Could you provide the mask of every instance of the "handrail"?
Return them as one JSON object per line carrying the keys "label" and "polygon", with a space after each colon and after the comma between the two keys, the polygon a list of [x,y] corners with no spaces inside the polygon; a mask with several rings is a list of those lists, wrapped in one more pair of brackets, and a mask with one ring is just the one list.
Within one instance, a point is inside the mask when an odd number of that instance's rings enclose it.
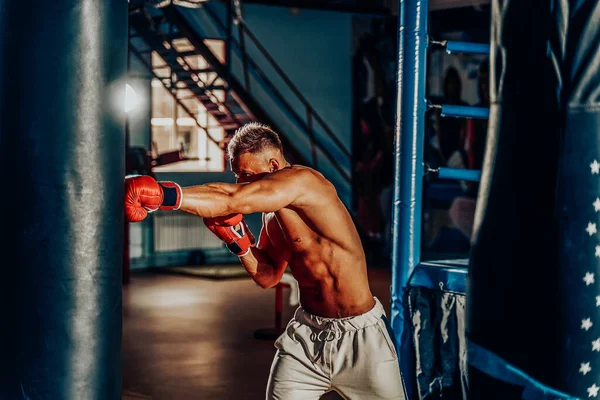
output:
{"label": "handrail", "polygon": [[284,72],[264,47],[244,23],[240,22],[242,25],[244,30],[248,36],[254,42],[256,46],[271,64],[281,77],[313,116],[313,117],[325,130],[328,135],[338,146],[347,157],[351,158],[351,153],[346,149],[344,145],[325,122],[322,118],[310,104],[297,87]]}
{"label": "handrail", "polygon": [[[332,165],[339,173],[346,182],[350,183],[352,180],[351,176],[339,163],[330,151],[321,143],[314,140],[314,133],[310,132],[306,122],[304,122],[295,109],[289,104],[281,93],[251,57],[246,57],[247,63],[253,67],[255,71],[260,77],[264,83],[280,101],[281,103],[308,134],[311,141],[311,145],[319,147],[325,157],[330,161]],[[167,16],[167,12],[171,18],[176,18],[180,20],[178,23],[184,23],[185,17],[174,7],[166,7],[163,11]],[[231,38],[231,43],[235,45],[243,55],[247,55],[235,38]],[[210,17],[214,19],[219,25],[223,30],[224,26],[216,16],[211,14]],[[193,42],[194,46],[198,49],[205,46],[201,40],[197,43]],[[346,154],[351,161],[351,156],[346,152]],[[316,154],[313,148],[313,156]],[[182,26],[178,27],[181,31]],[[314,167],[316,158],[313,162]],[[204,6],[207,10],[210,8]],[[245,87],[244,90],[249,91]]]}
{"label": "handrail", "polygon": [[[258,40],[256,37],[242,20],[237,23],[239,23],[243,30],[252,41],[274,69],[312,115],[315,120],[324,128],[326,133],[346,156],[351,159],[351,154],[322,118],[310,104],[297,87],[285,73],[262,44]],[[204,4],[204,8],[210,16],[219,26],[222,31],[226,34],[226,28],[224,24],[214,12],[208,4]],[[235,43],[245,54],[245,52],[233,37],[230,42]],[[255,68],[257,71],[261,69],[254,63]],[[252,58],[248,58],[249,62]]]}
{"label": "handrail", "polygon": [[[258,66],[252,58],[248,57],[247,62],[252,66],[272,92],[279,98],[284,106],[294,117],[300,124],[304,125],[305,130],[308,132],[310,139],[316,143],[314,132],[308,128],[300,116],[292,106],[286,101],[281,93]],[[331,153],[320,143],[319,147],[332,164],[344,178],[346,181],[351,182],[351,178],[343,168],[339,164],[339,163]],[[313,164],[316,164],[316,154],[313,150]]]}
{"label": "handrail", "polygon": [[[262,70],[258,66],[253,59],[248,57],[247,61],[256,71],[264,81],[272,92],[277,96],[288,111],[293,114],[295,118],[300,124],[304,125],[305,130],[307,131],[312,142],[316,143],[314,132],[304,122],[300,116],[292,106],[286,101],[281,93],[269,79],[266,76]],[[346,181],[351,182],[351,178],[343,168],[339,164],[339,163],[326,147],[319,143],[319,147],[332,164],[344,178]],[[313,164],[317,164],[316,153],[313,150]],[[349,159],[350,155],[348,155]]]}

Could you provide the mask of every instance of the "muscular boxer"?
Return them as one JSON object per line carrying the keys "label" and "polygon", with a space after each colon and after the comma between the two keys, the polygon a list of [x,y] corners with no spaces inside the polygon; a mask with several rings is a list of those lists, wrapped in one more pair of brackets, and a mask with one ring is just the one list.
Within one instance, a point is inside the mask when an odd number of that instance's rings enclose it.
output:
{"label": "muscular boxer", "polygon": [[[209,229],[225,242],[230,250],[236,254],[252,279],[264,289],[277,285],[288,266],[298,282],[300,289],[300,305],[284,332],[275,343],[277,350],[272,366],[267,389],[267,399],[316,399],[332,389],[348,399],[405,399],[397,355],[382,304],[371,293],[367,276],[365,256],[358,233],[347,210],[338,197],[334,186],[318,172],[306,167],[291,165],[286,161],[278,135],[265,125],[250,123],[239,129],[229,143],[228,154],[238,184],[215,183],[181,188],[173,182],[157,182],[147,176],[126,179],[126,216],[131,221],[139,221],[145,218],[149,210],[180,210],[202,217]],[[263,225],[256,247],[241,214],[263,212]]]}

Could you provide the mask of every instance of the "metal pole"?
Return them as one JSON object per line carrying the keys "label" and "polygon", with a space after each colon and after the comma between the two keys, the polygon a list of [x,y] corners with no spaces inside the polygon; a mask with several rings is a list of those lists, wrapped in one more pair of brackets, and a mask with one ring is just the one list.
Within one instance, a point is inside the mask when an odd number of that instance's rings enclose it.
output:
{"label": "metal pole", "polygon": [[[122,278],[122,283],[125,284],[129,283],[130,279],[130,237],[129,233],[130,225],[128,221],[124,219],[124,248],[123,255]],[[129,153],[129,116],[126,116],[125,127],[125,154]],[[128,172],[126,169],[126,175]]]}
{"label": "metal pole", "polygon": [[425,95],[427,33],[428,0],[401,0],[399,9],[398,66],[398,89],[395,131],[395,170],[393,216],[391,320],[400,359],[400,364],[409,397],[412,398],[414,375],[414,352],[409,330],[405,329],[405,311],[403,295],[410,275],[420,261],[422,184],[424,170],[423,161],[425,112],[427,107]]}
{"label": "metal pole", "polygon": [[250,84],[250,79],[248,65],[248,56],[246,51],[245,42],[245,36],[244,27],[245,29],[244,23],[240,20],[238,27],[240,47],[242,54],[242,58],[244,77],[244,81],[245,85],[244,89],[249,92],[251,91]]}
{"label": "metal pole", "polygon": [[[122,279],[122,283],[125,284],[129,283],[130,279],[130,237],[129,232],[130,226],[128,221],[124,218],[124,247],[123,256]],[[129,151],[130,143],[130,134],[129,119],[130,121],[129,113],[126,113],[125,120],[125,157],[127,161]],[[127,77],[130,77],[131,59],[129,48],[129,42],[131,33],[129,25],[128,27],[127,49]],[[128,166],[126,161],[126,167],[125,172],[128,174],[127,168]]]}
{"label": "metal pole", "polygon": [[316,169],[318,168],[317,152],[315,136],[313,126],[312,113],[311,109],[307,107],[307,126],[310,139],[311,147],[312,163],[312,167]]}
{"label": "metal pole", "polygon": [[231,74],[232,62],[232,40],[233,18],[234,18],[233,13],[233,7],[232,0],[229,0],[227,4],[227,23],[226,27],[227,31],[226,36],[226,54],[225,61],[227,70],[227,74],[228,78]]}

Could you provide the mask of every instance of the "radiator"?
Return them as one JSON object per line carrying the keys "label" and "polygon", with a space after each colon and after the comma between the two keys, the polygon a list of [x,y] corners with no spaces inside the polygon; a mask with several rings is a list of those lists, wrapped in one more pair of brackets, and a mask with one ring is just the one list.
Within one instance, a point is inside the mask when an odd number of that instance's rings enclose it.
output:
{"label": "radiator", "polygon": [[129,223],[129,254],[130,258],[139,258],[143,256],[143,225],[140,223]]}
{"label": "radiator", "polygon": [[154,229],[154,247],[156,252],[160,252],[201,249],[214,249],[223,248],[223,243],[211,232],[207,229],[203,223],[202,218],[188,214],[179,212],[162,212],[158,211],[153,213]]}

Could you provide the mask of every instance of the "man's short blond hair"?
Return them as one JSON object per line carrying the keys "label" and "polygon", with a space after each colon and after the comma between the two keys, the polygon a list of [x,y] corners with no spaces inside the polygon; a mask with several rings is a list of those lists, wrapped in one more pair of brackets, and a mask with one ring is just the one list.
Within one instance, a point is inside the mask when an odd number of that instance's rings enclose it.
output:
{"label": "man's short blond hair", "polygon": [[279,135],[268,126],[264,124],[256,122],[251,122],[237,129],[236,133],[230,141],[227,148],[227,152],[230,159],[233,159],[244,153],[257,153],[269,148],[277,149],[283,153],[283,149]]}

